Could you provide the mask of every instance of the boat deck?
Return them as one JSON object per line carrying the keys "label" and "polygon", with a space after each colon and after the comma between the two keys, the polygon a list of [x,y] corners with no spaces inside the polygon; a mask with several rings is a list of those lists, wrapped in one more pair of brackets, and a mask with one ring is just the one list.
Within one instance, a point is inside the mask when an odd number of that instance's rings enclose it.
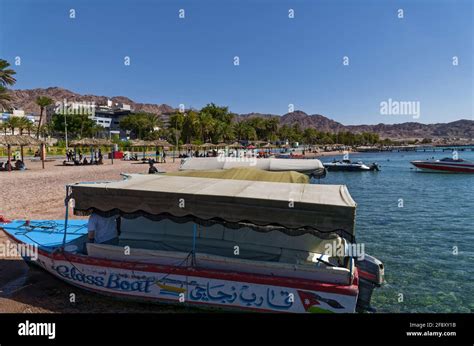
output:
{"label": "boat deck", "polygon": [[[36,245],[42,250],[51,251],[62,245],[64,236],[64,220],[32,220],[28,226],[24,220],[15,220],[5,224],[0,224],[0,229],[2,229],[19,240],[27,244]],[[72,243],[79,240],[87,234],[87,220],[69,220],[68,225],[66,239],[66,243]]]}

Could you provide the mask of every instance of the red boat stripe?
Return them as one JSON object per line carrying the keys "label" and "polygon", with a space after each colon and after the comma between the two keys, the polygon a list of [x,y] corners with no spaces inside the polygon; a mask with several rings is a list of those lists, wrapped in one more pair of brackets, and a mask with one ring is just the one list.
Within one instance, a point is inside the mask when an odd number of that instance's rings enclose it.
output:
{"label": "red boat stripe", "polygon": [[365,271],[363,271],[359,269],[358,272],[360,277],[365,279],[374,280],[372,281],[377,281],[377,279],[376,275],[370,273]]}

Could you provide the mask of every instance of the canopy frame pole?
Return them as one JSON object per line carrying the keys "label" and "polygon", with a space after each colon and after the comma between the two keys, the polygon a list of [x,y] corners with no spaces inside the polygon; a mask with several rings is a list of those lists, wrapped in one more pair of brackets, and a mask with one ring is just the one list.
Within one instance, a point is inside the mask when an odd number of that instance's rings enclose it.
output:
{"label": "canopy frame pole", "polygon": [[195,222],[193,225],[193,238],[192,251],[192,255],[191,262],[192,266],[195,266],[196,264],[196,242],[197,230],[197,226]]}
{"label": "canopy frame pole", "polygon": [[21,161],[24,162],[24,146],[20,146],[21,156]]}
{"label": "canopy frame pole", "polygon": [[11,163],[10,159],[11,155],[11,147],[9,143],[7,146],[7,159],[8,167],[8,171],[11,172]]}
{"label": "canopy frame pole", "polygon": [[65,216],[64,229],[64,233],[62,245],[63,252],[65,247],[66,242],[67,230],[68,225],[69,207],[69,202],[70,198],[69,196],[70,186],[68,185],[66,185],[66,189],[65,206]]}
{"label": "canopy frame pole", "polygon": [[111,163],[113,166],[114,162],[115,148],[115,144],[112,144],[111,153]]}
{"label": "canopy frame pole", "polygon": [[45,147],[44,143],[41,143],[40,148],[40,155],[42,163],[42,169],[45,169]]}

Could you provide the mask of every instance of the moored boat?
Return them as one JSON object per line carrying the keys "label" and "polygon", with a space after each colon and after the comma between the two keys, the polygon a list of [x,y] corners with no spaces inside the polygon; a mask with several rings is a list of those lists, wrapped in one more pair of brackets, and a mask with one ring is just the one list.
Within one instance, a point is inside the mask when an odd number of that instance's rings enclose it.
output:
{"label": "moored boat", "polygon": [[249,157],[229,157],[224,156],[220,157],[198,158],[191,158],[184,160],[179,169],[184,171],[215,170],[219,169],[226,170],[234,168],[242,168],[249,167],[272,172],[279,172],[294,171],[316,177],[325,177],[326,171],[320,160],[314,159],[303,160],[299,159],[263,158]]}
{"label": "moored boat", "polygon": [[411,164],[419,169],[424,172],[459,173],[474,173],[474,162],[461,159],[456,159],[447,157],[442,159],[436,160],[433,159],[429,160],[417,160],[411,161]]}
{"label": "moored boat", "polygon": [[15,221],[1,225],[9,238],[19,244],[40,244],[37,261],[25,256],[25,260],[38,266],[62,280],[79,287],[108,295],[153,301],[232,309],[281,312],[350,312],[369,307],[371,291],[383,280],[383,266],[371,257],[357,260],[346,249],[355,242],[355,203],[344,185],[322,185],[159,175],[131,175],[119,182],[69,185],[67,200],[74,200],[74,214],[84,216],[92,213],[120,220],[119,245],[87,243],[85,221],[48,221],[27,222]]}
{"label": "moored boat", "polygon": [[378,171],[381,169],[377,163],[373,163],[370,165],[365,164],[361,161],[353,162],[348,159],[338,161],[334,160],[333,162],[323,163],[324,167],[330,171]]}

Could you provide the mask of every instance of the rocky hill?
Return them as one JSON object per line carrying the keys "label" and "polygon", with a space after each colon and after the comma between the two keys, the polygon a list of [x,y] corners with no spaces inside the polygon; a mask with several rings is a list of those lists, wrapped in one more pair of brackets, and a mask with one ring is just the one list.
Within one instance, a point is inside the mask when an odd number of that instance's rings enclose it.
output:
{"label": "rocky hill", "polygon": [[[425,124],[410,122],[390,125],[381,123],[376,125],[344,125],[320,114],[309,115],[302,111],[298,110],[284,115],[253,113],[236,115],[235,120],[240,121],[253,117],[260,117],[264,118],[277,117],[281,125],[291,125],[298,124],[302,128],[314,128],[320,131],[332,132],[349,131],[358,133],[363,132],[376,132],[383,138],[399,139],[406,138],[451,138],[474,139],[474,120],[460,120],[448,123]],[[111,97],[91,95],[81,95],[65,89],[56,87],[51,87],[45,89],[11,90],[12,100],[12,105],[29,113],[38,113],[40,108],[34,103],[37,96],[47,96],[56,101],[80,101],[94,102],[99,105],[106,104],[108,98],[115,103],[123,103],[131,105],[132,109],[157,114],[174,112],[174,108],[166,104],[150,104],[138,103],[124,96]]]}

